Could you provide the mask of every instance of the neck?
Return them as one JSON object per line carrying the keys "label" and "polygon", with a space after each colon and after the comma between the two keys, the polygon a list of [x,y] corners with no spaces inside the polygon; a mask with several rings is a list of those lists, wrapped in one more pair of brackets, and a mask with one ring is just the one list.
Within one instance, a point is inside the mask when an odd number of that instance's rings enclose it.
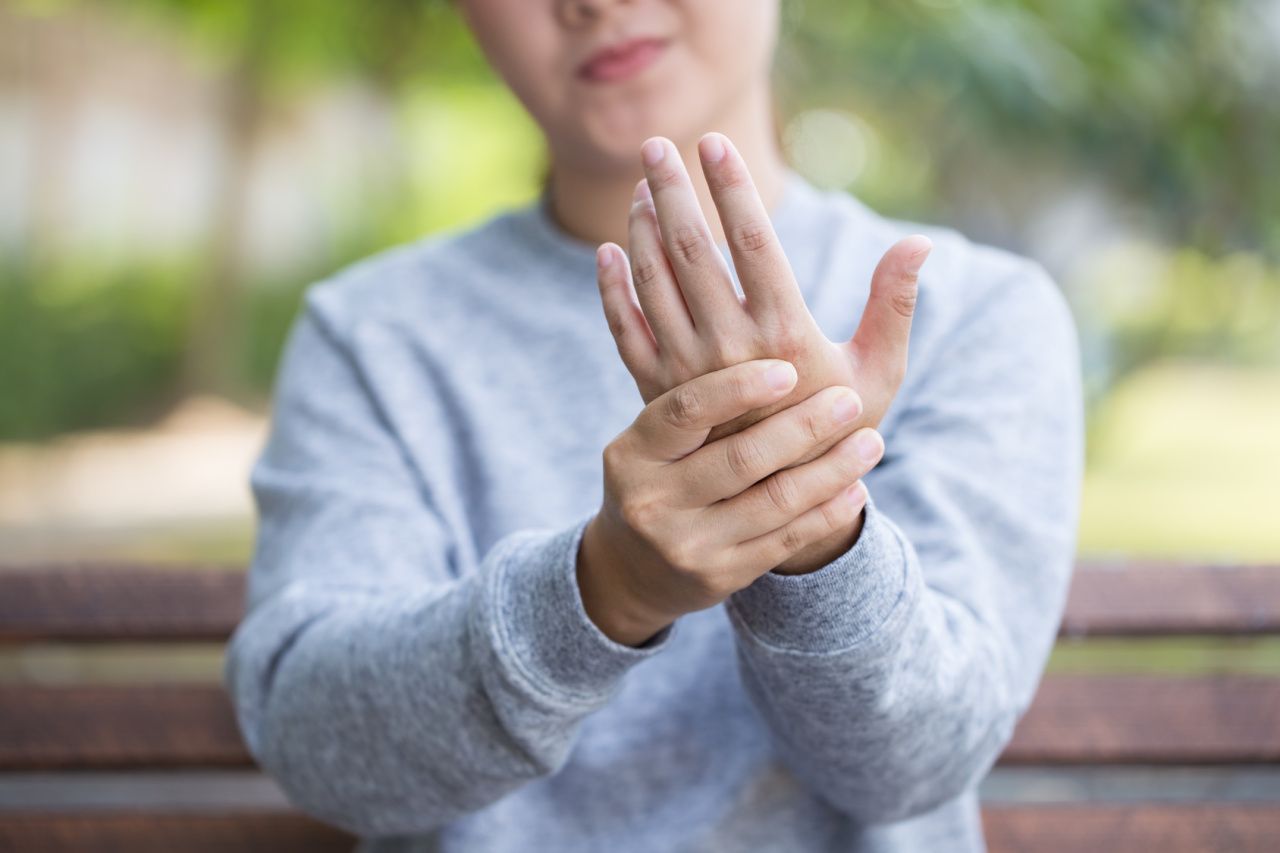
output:
{"label": "neck", "polygon": [[[586,242],[597,244],[612,241],[626,249],[631,196],[636,182],[643,176],[637,144],[631,164],[617,170],[601,171],[574,167],[580,158],[554,157],[547,187],[550,214],[563,231]],[[748,102],[720,118],[710,127],[728,136],[742,155],[763,202],[768,210],[774,210],[784,188],[787,167],[775,139],[772,107],[767,86],[757,86]],[[712,235],[719,244],[724,242],[723,230],[704,179],[697,149],[700,132],[692,138],[673,139],[685,164]]]}

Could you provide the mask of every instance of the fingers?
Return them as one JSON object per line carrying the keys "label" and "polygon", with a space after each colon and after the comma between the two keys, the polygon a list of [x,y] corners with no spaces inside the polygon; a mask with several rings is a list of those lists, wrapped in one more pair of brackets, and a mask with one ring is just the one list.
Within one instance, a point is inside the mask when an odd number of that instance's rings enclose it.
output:
{"label": "fingers", "polygon": [[909,335],[917,297],[918,272],[932,247],[931,241],[923,235],[911,235],[897,242],[885,253],[873,274],[868,301],[858,327],[849,344],[859,364],[873,364],[879,374],[897,378],[893,384],[896,389],[906,369]]}
{"label": "fingers", "polygon": [[784,251],[775,233],[767,210],[740,154],[725,135],[709,132],[701,138],[698,147],[704,174],[719,216],[745,297],[747,310],[758,319],[766,312],[778,313],[791,312],[803,305],[803,299]]}
{"label": "fingers", "polygon": [[632,376],[640,380],[655,376],[658,371],[658,350],[656,341],[636,299],[624,253],[615,243],[606,243],[597,248],[597,279],[604,313],[621,358]]}
{"label": "fingers", "polygon": [[630,271],[639,303],[653,332],[659,351],[679,350],[680,344],[695,339],[693,321],[661,244],[654,205],[646,182],[643,178],[636,186],[629,218]]}
{"label": "fingers", "polygon": [[835,434],[862,412],[862,404],[857,394],[847,386],[828,386],[799,403],[774,413],[739,432],[708,444],[681,461],[679,475],[691,505],[704,506],[733,497],[803,456],[815,445]]}
{"label": "fingers", "polygon": [[681,459],[701,447],[711,428],[784,397],[797,381],[796,369],[788,362],[776,359],[754,359],[704,374],[673,388],[650,402],[639,414],[630,430],[642,444],[643,451],[651,460],[668,463]]}
{"label": "fingers", "polygon": [[733,549],[732,565],[757,576],[776,567],[804,548],[842,530],[850,529],[866,506],[867,494],[865,484],[860,480],[777,530],[741,543]]}
{"label": "fingers", "polygon": [[884,442],[878,431],[864,427],[837,442],[820,457],[802,465],[776,472],[739,495],[708,508],[705,515],[707,522],[724,531],[726,541],[740,543],[757,537],[765,531],[773,531],[796,520],[805,513],[837,495],[869,472],[883,458]]}
{"label": "fingers", "polygon": [[735,316],[743,308],[734,289],[730,271],[712,236],[688,173],[674,144],[663,137],[651,137],[642,144],[642,160],[649,188],[652,192],[663,246],[697,328],[707,330]]}

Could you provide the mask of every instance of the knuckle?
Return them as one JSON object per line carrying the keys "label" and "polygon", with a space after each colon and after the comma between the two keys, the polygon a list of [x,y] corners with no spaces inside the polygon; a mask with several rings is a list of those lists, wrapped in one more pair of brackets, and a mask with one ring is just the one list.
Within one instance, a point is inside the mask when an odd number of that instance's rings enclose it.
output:
{"label": "knuckle", "polygon": [[847,485],[849,481],[862,475],[868,467],[859,454],[853,434],[843,439],[838,453],[833,455],[835,456],[832,474],[843,483]]}
{"label": "knuckle", "polygon": [[897,288],[891,296],[890,301],[891,306],[899,315],[909,318],[913,316],[916,306],[918,295],[913,276],[910,285]]}
{"label": "knuckle", "polygon": [[602,452],[603,468],[606,476],[612,475],[618,471],[623,467],[625,458],[625,451],[622,447],[619,440],[616,439],[606,444]]}
{"label": "knuckle", "polygon": [[730,244],[746,254],[753,254],[768,248],[772,242],[773,236],[770,228],[759,220],[752,219],[732,226],[729,236]]}
{"label": "knuckle", "polygon": [[845,514],[845,509],[840,505],[847,505],[848,501],[828,501],[818,508],[818,514],[822,519],[823,533],[834,533],[850,523]]}
{"label": "knuckle", "polygon": [[708,239],[697,227],[686,225],[681,225],[673,229],[670,239],[671,248],[678,259],[688,265],[693,265],[699,262],[706,256],[708,247]]}
{"label": "knuckle", "polygon": [[638,532],[648,530],[656,519],[660,510],[657,504],[653,501],[641,496],[633,496],[620,501],[619,513],[626,524],[633,530]]}
{"label": "knuckle", "polygon": [[730,441],[726,442],[725,461],[730,473],[736,478],[755,481],[764,467],[765,457],[763,449],[759,441],[739,432]]}
{"label": "knuckle", "polygon": [[780,531],[780,541],[783,548],[789,555],[799,551],[806,546],[807,542],[805,540],[796,524],[789,524]]}
{"label": "knuckle", "polygon": [[642,254],[633,259],[632,270],[633,281],[634,285],[640,288],[645,288],[657,282],[661,277],[663,270],[657,259],[650,255]]}
{"label": "knuckle", "polygon": [[729,391],[733,399],[743,406],[751,406],[760,393],[759,382],[755,375],[739,369],[734,371],[730,379]]}
{"label": "knuckle", "polygon": [[780,473],[765,479],[765,492],[772,507],[782,513],[788,515],[793,515],[799,510],[799,496],[797,487],[793,478]]}
{"label": "knuckle", "polygon": [[[749,352],[744,346],[740,337],[730,334],[715,335],[711,343],[712,351],[719,364],[726,365],[732,365],[748,360],[751,356]],[[747,390],[744,383],[743,392]]]}
{"label": "knuckle", "polygon": [[815,444],[823,440],[826,436],[825,422],[811,406],[798,413],[799,425],[803,432],[804,436],[811,444]]}
{"label": "knuckle", "polygon": [[843,507],[848,505],[848,501],[840,501],[836,502],[828,501],[821,506],[819,510],[826,531],[834,531],[842,528],[848,523],[847,512]]}
{"label": "knuckle", "polygon": [[717,602],[734,590],[727,587],[724,571],[712,562],[705,550],[686,546],[674,546],[664,557],[671,569],[680,576],[696,599],[707,602]]}
{"label": "knuckle", "polygon": [[680,574],[686,574],[690,571],[692,563],[691,556],[688,547],[679,542],[668,542],[663,543],[657,550],[661,557],[671,569]]}
{"label": "knuckle", "polygon": [[667,418],[670,423],[681,428],[694,428],[699,424],[704,408],[703,404],[696,390],[686,385],[678,387],[671,392],[667,399]]}
{"label": "knuckle", "polygon": [[699,576],[701,590],[706,599],[717,602],[722,601],[738,589],[732,584],[727,573],[711,570],[704,570]]}
{"label": "knuckle", "polygon": [[693,597],[697,600],[703,602],[717,602],[728,596],[726,592],[722,592],[721,585],[714,574],[704,571],[691,571],[686,573],[687,580],[692,588]]}
{"label": "knuckle", "polygon": [[[750,176],[735,164],[731,164],[726,168],[721,169],[715,175],[715,179],[719,188],[727,190],[737,190],[754,189]],[[726,160],[722,164],[730,162]]]}
{"label": "knuckle", "polygon": [[627,327],[623,315],[620,310],[609,310],[606,315],[607,323],[611,333],[615,339],[621,339],[626,335]]}
{"label": "knuckle", "polygon": [[680,185],[682,181],[679,172],[673,169],[660,169],[657,173],[648,177],[651,190],[656,193],[659,189],[668,189],[676,187]]}
{"label": "knuckle", "polygon": [[805,343],[799,330],[783,318],[770,316],[761,318],[758,322],[760,336],[759,345],[763,352],[794,362],[803,351]]}

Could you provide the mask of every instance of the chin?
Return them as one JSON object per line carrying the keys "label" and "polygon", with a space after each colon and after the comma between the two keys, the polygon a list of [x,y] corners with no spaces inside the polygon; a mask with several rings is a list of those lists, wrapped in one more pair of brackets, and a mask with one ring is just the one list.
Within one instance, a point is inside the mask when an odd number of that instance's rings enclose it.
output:
{"label": "chin", "polygon": [[703,133],[711,128],[706,121],[700,121],[678,114],[676,110],[668,109],[663,111],[649,111],[647,116],[631,115],[624,117],[612,116],[606,121],[589,121],[575,130],[571,141],[567,139],[565,149],[581,163],[587,162],[636,172],[638,177],[641,170],[640,147],[645,140],[656,135],[666,136],[682,148],[696,140]]}

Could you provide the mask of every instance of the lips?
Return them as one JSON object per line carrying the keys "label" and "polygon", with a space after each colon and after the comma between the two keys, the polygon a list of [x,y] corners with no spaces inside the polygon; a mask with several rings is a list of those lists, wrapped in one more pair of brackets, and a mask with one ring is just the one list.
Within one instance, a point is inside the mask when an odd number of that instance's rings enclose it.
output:
{"label": "lips", "polygon": [[639,73],[655,61],[666,48],[666,40],[657,38],[634,38],[600,50],[587,59],[578,69],[578,77],[593,82],[611,82],[626,79]]}

